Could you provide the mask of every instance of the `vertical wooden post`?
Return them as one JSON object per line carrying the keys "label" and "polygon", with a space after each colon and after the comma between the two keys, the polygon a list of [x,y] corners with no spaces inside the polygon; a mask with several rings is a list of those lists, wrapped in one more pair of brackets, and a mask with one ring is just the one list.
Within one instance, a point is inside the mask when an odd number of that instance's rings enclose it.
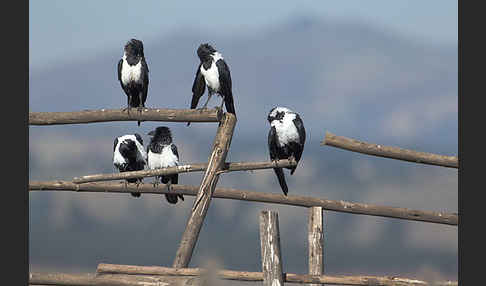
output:
{"label": "vertical wooden post", "polygon": [[173,267],[178,268],[183,268],[188,266],[200,231],[210,203],[211,198],[219,178],[219,172],[223,167],[233,134],[234,129],[236,122],[236,117],[230,113],[225,113],[223,118],[218,128],[209,160],[207,169],[202,180],[189,218],[173,263]]}
{"label": "vertical wooden post", "polygon": [[278,216],[277,212],[273,211],[262,211],[260,214],[260,229],[261,251],[262,262],[263,280],[263,286],[278,286],[283,285],[283,276],[281,255]]}
{"label": "vertical wooden post", "polygon": [[[323,211],[322,207],[309,207],[308,232],[308,254],[309,274],[316,275],[320,275],[324,274],[323,251]],[[317,286],[322,284],[307,284],[310,286]]]}

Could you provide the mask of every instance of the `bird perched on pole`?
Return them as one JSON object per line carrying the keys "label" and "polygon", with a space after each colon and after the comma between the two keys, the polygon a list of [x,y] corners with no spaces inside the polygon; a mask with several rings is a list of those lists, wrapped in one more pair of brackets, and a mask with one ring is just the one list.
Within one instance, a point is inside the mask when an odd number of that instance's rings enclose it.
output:
{"label": "bird perched on pole", "polygon": [[[126,135],[122,136],[116,138],[114,142],[114,149],[113,164],[120,172],[135,171],[143,170],[147,162],[147,155],[144,149],[143,144],[143,140],[139,134],[135,133],[135,134]],[[131,183],[137,183],[137,185],[142,182],[143,178],[134,178],[130,179],[126,179],[126,182]],[[140,197],[140,193],[131,193],[132,196],[136,197]]]}
{"label": "bird perched on pole", "polygon": [[[210,45],[206,43],[199,46],[197,50],[197,54],[200,60],[200,63],[198,67],[192,88],[193,95],[191,102],[191,109],[195,109],[199,101],[200,97],[204,94],[206,86],[208,87],[208,99],[201,109],[205,109],[212,95],[216,93],[223,98],[220,107],[221,110],[224,102],[227,112],[235,114],[234,102],[232,92],[232,82],[229,68],[224,60],[222,55],[218,52]],[[187,125],[191,124],[189,121]]]}
{"label": "bird perched on pole", "polygon": [[[178,166],[179,164],[179,154],[176,145],[172,143],[172,137],[170,129],[164,126],[160,126],[154,130],[149,132],[148,135],[152,136],[150,144],[147,146],[148,162],[148,166],[150,170]],[[172,193],[172,184],[178,184],[178,174],[171,175],[155,176],[154,186],[158,185],[160,177],[161,183],[167,184],[168,191]],[[183,194],[164,194],[169,203],[174,204],[178,202],[178,198],[184,200]]]}
{"label": "bird perched on pole", "polygon": [[[118,63],[118,79],[120,82],[122,88],[127,96],[127,108],[123,109],[130,113],[130,107],[136,107],[140,113],[145,106],[148,91],[149,79],[149,70],[145,60],[142,41],[136,39],[132,39],[126,43],[124,47],[124,54]],[[140,121],[138,121],[138,126],[140,126]]]}
{"label": "bird perched on pole", "polygon": [[[299,115],[288,108],[282,107],[275,107],[269,112],[267,119],[271,126],[268,136],[268,146],[271,160],[288,159],[293,158],[298,163],[303,152],[306,136],[304,125]],[[273,168],[276,174],[283,193],[287,196],[288,188],[285,179],[284,173],[282,168]],[[291,175],[295,172],[296,166],[294,167],[286,167],[291,170]]]}

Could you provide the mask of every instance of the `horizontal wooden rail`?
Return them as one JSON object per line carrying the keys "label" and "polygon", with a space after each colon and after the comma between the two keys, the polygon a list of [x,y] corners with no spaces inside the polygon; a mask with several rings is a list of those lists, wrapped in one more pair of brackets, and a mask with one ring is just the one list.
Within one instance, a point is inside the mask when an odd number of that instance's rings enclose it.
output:
{"label": "horizontal wooden rail", "polygon": [[[458,225],[459,214],[451,213],[414,210],[405,208],[381,206],[343,201],[328,200],[324,199],[302,196],[288,195],[248,191],[229,188],[216,188],[213,197],[220,198],[268,203],[272,203],[305,207],[321,206],[325,210],[366,215],[385,217],[450,225]],[[159,184],[156,188],[150,183],[140,184],[138,187],[134,184],[129,184],[126,188],[122,182],[104,183],[93,183],[77,184],[67,181],[31,181],[29,184],[29,191],[65,191],[88,192],[102,192],[125,193],[138,192],[142,193],[161,194],[168,193],[167,188],[164,184]],[[185,195],[196,196],[199,186],[177,185],[172,185],[173,190]]]}
{"label": "horizontal wooden rail", "polygon": [[[205,171],[209,163],[194,163],[192,164],[187,164],[178,166],[152,170],[135,171],[119,173],[105,174],[96,174],[77,177],[73,178],[73,182],[79,184],[81,183],[127,179],[145,177],[150,177],[180,173],[190,172]],[[264,162],[245,162],[223,163],[225,164],[221,172],[244,171],[260,169],[267,169],[277,167],[289,167],[296,166],[295,160],[285,160],[281,160]]]}
{"label": "horizontal wooden rail", "polygon": [[[395,286],[428,285],[458,285],[456,281],[444,281],[431,283],[419,280],[390,276],[341,276],[317,275],[283,273],[283,278],[284,282],[295,283],[322,283],[342,285],[391,285]],[[97,273],[102,274],[118,274],[141,275],[163,275],[186,276],[201,276],[207,273],[208,270],[200,268],[173,268],[157,266],[144,266],[122,265],[100,263],[97,268]],[[227,280],[250,281],[263,281],[263,272],[251,272],[228,270],[217,270],[216,275],[221,279]]]}
{"label": "horizontal wooden rail", "polygon": [[418,163],[454,168],[458,168],[458,157],[454,156],[448,156],[422,152],[399,148],[369,143],[345,137],[332,134],[333,133],[326,132],[325,138],[321,143],[321,145],[326,145],[360,153],[382,157],[401,160]]}
{"label": "horizontal wooden rail", "polygon": [[145,108],[140,112],[135,108],[131,108],[129,113],[120,109],[82,110],[84,111],[64,112],[29,112],[29,125],[48,125],[71,124],[91,123],[115,121],[155,121],[178,122],[220,122],[223,112],[219,109],[169,109]]}
{"label": "horizontal wooden rail", "polygon": [[34,273],[29,274],[29,285],[54,285],[77,286],[105,286],[109,285],[126,286],[179,286],[190,285],[194,286],[199,285],[205,285],[200,277],[196,277],[158,276],[138,275],[114,274],[99,274],[95,275],[90,273],[82,274],[52,273]]}

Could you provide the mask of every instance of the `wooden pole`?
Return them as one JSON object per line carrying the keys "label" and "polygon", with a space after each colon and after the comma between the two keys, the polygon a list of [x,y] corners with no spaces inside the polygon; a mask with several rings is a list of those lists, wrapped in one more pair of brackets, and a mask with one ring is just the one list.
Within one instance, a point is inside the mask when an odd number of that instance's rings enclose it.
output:
{"label": "wooden pole", "polygon": [[[146,177],[150,177],[180,173],[204,171],[207,167],[208,163],[193,163],[178,166],[152,170],[133,171],[127,172],[107,174],[99,174],[87,175],[73,178],[73,183],[79,184],[82,183],[103,181],[118,180]],[[296,166],[295,160],[288,160],[284,159],[284,160],[261,162],[240,162],[224,163],[224,167],[222,168],[221,172],[243,171],[261,169],[268,169],[278,167],[289,167]]]}
{"label": "wooden pole", "polygon": [[178,122],[219,122],[222,116],[221,110],[217,109],[207,109],[203,110],[187,109],[171,109],[145,108],[140,112],[135,108],[130,108],[130,115],[126,110],[118,109],[87,110],[70,112],[29,112],[29,125],[48,125],[71,124],[90,123],[116,121],[155,121]]}
{"label": "wooden pole", "polygon": [[[403,285],[433,285],[435,286],[458,285],[457,281],[438,281],[431,283],[415,279],[392,276],[350,276],[310,275],[302,274],[284,273],[283,278],[285,282],[294,283],[309,283],[347,285],[388,285],[392,286]],[[140,266],[128,265],[106,264],[98,264],[97,273],[104,274],[114,274],[147,275],[156,275],[195,276],[203,276],[207,270],[200,268],[173,268],[157,266]],[[265,275],[261,272],[252,272],[228,270],[217,270],[217,276],[221,279],[227,280],[248,281],[263,281]]]}
{"label": "wooden pole", "polygon": [[284,285],[284,280],[283,276],[281,252],[280,247],[280,240],[279,231],[278,214],[274,211],[262,211],[260,214],[260,231],[261,253],[262,262],[263,282],[263,286],[277,286]]}
{"label": "wooden pole", "polygon": [[382,157],[401,160],[418,163],[454,168],[458,168],[459,163],[458,161],[458,157],[454,156],[447,156],[415,151],[401,148],[368,143],[366,142],[360,141],[342,136],[338,136],[328,132],[326,132],[325,138],[321,143],[321,145],[327,145],[351,151]]}
{"label": "wooden pole", "polygon": [[236,122],[236,117],[230,113],[225,113],[224,117],[219,125],[211,154],[208,161],[208,166],[202,180],[189,218],[173,263],[173,267],[181,268],[182,267],[187,267],[190,261],[200,230],[209,207],[211,198],[216,187],[217,182],[219,178],[219,172],[222,168],[228,151],[230,146]]}
{"label": "wooden pole", "polygon": [[110,285],[125,286],[166,286],[203,285],[201,278],[191,277],[158,276],[115,274],[100,274],[96,275],[90,274],[77,274],[55,273],[30,273],[29,278],[29,285],[55,285],[78,286],[106,286]]}
{"label": "wooden pole", "polygon": [[[367,215],[433,223],[457,226],[459,218],[458,214],[454,213],[416,210],[406,208],[383,206],[368,204],[323,199],[304,196],[288,195],[249,191],[230,188],[217,188],[214,192],[213,197],[219,198],[279,204],[306,207],[320,206],[325,210],[356,214]],[[141,184],[137,187],[135,184],[128,184],[126,188],[122,182],[112,183],[93,183],[75,184],[69,181],[33,181],[29,183],[29,191],[64,191],[87,192],[102,192],[125,193],[135,192],[157,194],[163,194],[168,193],[166,185],[160,184],[156,187],[151,184]],[[180,185],[172,185],[173,190],[185,195],[194,196],[198,193],[199,186]]]}
{"label": "wooden pole", "polygon": [[[324,273],[323,250],[324,245],[323,232],[323,211],[322,207],[309,207],[308,232],[308,256],[309,274],[314,275],[321,275]],[[318,286],[318,284],[309,284],[309,286]]]}

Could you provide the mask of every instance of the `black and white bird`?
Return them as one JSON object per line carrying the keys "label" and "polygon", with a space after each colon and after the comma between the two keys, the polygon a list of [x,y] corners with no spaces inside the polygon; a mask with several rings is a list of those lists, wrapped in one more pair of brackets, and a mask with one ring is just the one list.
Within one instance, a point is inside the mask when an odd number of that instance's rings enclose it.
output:
{"label": "black and white bird", "polygon": [[204,94],[206,86],[208,87],[208,98],[202,109],[205,109],[212,95],[216,93],[223,98],[220,106],[220,110],[225,102],[227,112],[235,114],[234,102],[232,92],[232,82],[229,68],[224,60],[222,55],[218,52],[210,45],[206,43],[199,46],[197,50],[197,54],[200,60],[200,63],[198,67],[192,88],[193,95],[191,102],[191,109],[195,109],[199,101],[200,97]]}
{"label": "black and white bird", "polygon": [[[131,107],[137,107],[139,113],[144,108],[147,96],[149,81],[149,70],[145,60],[142,41],[135,39],[131,39],[124,47],[124,54],[118,63],[118,79],[120,82],[122,88],[127,96],[127,108],[123,109],[129,112]],[[138,125],[140,126],[140,121],[138,121]]]}
{"label": "black and white bird", "polygon": [[[144,168],[147,162],[147,154],[143,146],[143,140],[139,134],[135,133],[135,134],[126,135],[122,136],[116,138],[114,142],[114,147],[113,164],[120,172],[144,170]],[[134,178],[125,180],[129,183],[135,183],[139,184],[142,180],[142,178]],[[140,197],[140,193],[130,193],[135,197]]]}
{"label": "black and white bird", "polygon": [[[157,169],[178,166],[179,164],[179,154],[176,145],[172,143],[172,137],[170,129],[164,126],[161,126],[152,131],[147,134],[153,136],[150,143],[147,147],[148,161],[148,169]],[[160,176],[161,182],[167,184],[168,192],[172,191],[171,184],[178,184],[178,174],[171,175],[164,175]],[[166,198],[169,203],[174,204],[178,202],[178,198],[184,200],[183,194],[165,194]],[[159,176],[155,177],[154,186],[159,184]]]}
{"label": "black and white bird", "polygon": [[[300,115],[285,107],[275,107],[269,112],[267,119],[271,126],[268,136],[268,146],[271,160],[287,159],[294,158],[297,163],[298,163],[302,155],[306,137],[305,129],[302,121]],[[276,174],[283,193],[287,196],[288,189],[282,168],[273,168]],[[290,167],[291,175],[295,172],[296,167]]]}

